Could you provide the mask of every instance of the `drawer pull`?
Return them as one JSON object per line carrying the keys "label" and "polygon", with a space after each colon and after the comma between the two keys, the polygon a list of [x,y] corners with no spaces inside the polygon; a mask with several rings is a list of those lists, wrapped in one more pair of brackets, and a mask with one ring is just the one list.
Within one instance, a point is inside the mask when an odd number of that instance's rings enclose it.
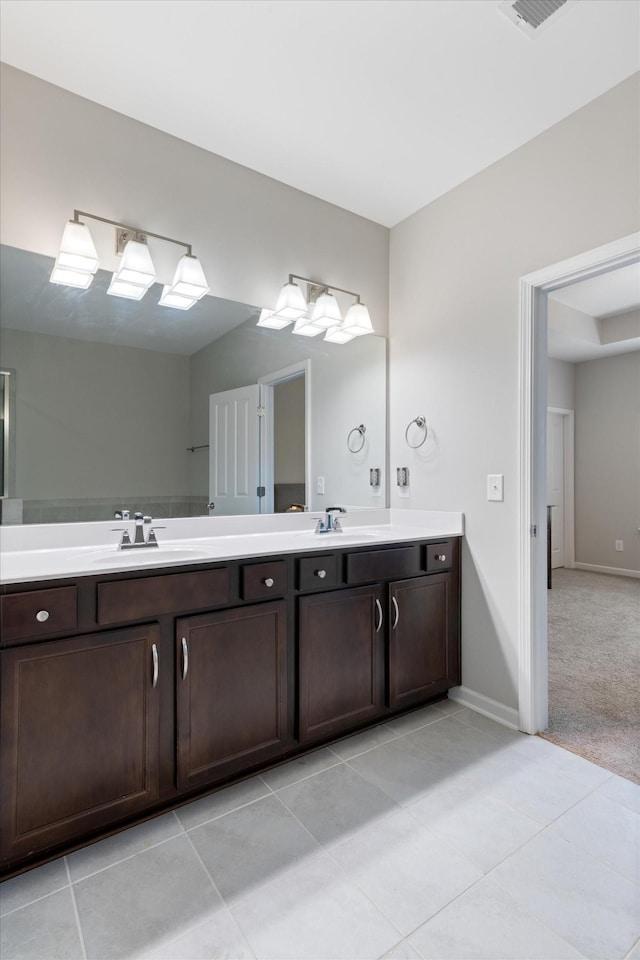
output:
{"label": "drawer pull", "polygon": [[320,569],[316,571],[315,570],[315,574],[318,578],[322,579],[326,578],[327,573],[325,569]]}
{"label": "drawer pull", "polygon": [[435,554],[435,559],[440,562],[446,562],[447,558],[445,554]]}
{"label": "drawer pull", "polygon": [[152,679],[152,688],[155,688],[157,686],[159,671],[158,655],[157,646],[154,642],[151,649],[152,657],[153,672]]}
{"label": "drawer pull", "polygon": [[268,577],[263,580],[264,585],[269,588],[273,587],[275,582],[274,578]]}
{"label": "drawer pull", "polygon": [[49,619],[50,615],[49,611],[43,609],[36,613],[35,618],[38,622],[43,623]]}
{"label": "drawer pull", "polygon": [[394,595],[392,598],[392,603],[394,611],[394,617],[392,625],[393,631],[397,627],[399,620],[399,609],[398,605],[397,600]]}
{"label": "drawer pull", "polygon": [[375,631],[377,633],[379,632],[382,626],[383,622],[383,613],[381,604],[379,599],[375,599],[375,603],[378,614],[378,622],[376,626]]}
{"label": "drawer pull", "polygon": [[182,654],[182,679],[185,680],[187,676],[189,663],[188,644],[185,636],[181,638]]}

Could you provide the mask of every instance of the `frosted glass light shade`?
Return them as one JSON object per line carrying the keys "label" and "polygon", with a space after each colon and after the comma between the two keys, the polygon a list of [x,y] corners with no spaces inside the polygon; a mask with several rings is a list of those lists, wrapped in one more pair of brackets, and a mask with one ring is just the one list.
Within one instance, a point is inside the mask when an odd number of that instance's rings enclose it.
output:
{"label": "frosted glass light shade", "polygon": [[344,329],[348,331],[352,336],[358,336],[375,333],[373,328],[367,307],[361,303],[356,303],[351,306],[346,315],[344,322]]}
{"label": "frosted glass light shade", "polygon": [[307,311],[307,304],[300,288],[295,283],[287,283],[282,288],[273,314],[282,319],[295,320],[304,316]]}
{"label": "frosted glass light shade", "polygon": [[328,329],[324,338],[325,341],[341,344],[347,343],[354,338],[354,335],[350,332],[346,330],[342,324],[340,324]]}
{"label": "frosted glass light shade", "polygon": [[262,327],[279,330],[289,325],[293,321],[289,319],[285,319],[275,316],[273,311],[266,309],[262,309],[257,325]]}
{"label": "frosted glass light shade", "polygon": [[147,245],[141,241],[129,240],[126,244],[122,253],[120,266],[114,275],[118,280],[149,288],[156,278],[155,269]]}
{"label": "frosted glass light shade", "polygon": [[336,298],[332,294],[324,293],[319,296],[315,302],[311,316],[311,322],[316,325],[325,329],[332,327],[342,322],[342,316]]}
{"label": "frosted glass light shade", "polygon": [[178,263],[173,281],[170,287],[171,293],[180,296],[199,300],[208,293],[210,289],[207,283],[202,267],[198,258],[189,254],[185,254]]}
{"label": "frosted glass light shade", "polygon": [[170,285],[164,285],[161,297],[158,303],[163,306],[184,310],[188,310],[197,302],[196,298],[184,296],[175,293]]}
{"label": "frosted glass light shade", "polygon": [[295,324],[294,328],[291,332],[294,334],[309,337],[313,337],[325,332],[325,328],[314,324],[307,318],[304,317],[298,319]]}
{"label": "frosted glass light shade", "polygon": [[85,224],[75,221],[68,221],[64,230],[59,253],[50,278],[51,282],[85,289],[89,286],[98,267],[99,263],[97,252],[88,228]]}

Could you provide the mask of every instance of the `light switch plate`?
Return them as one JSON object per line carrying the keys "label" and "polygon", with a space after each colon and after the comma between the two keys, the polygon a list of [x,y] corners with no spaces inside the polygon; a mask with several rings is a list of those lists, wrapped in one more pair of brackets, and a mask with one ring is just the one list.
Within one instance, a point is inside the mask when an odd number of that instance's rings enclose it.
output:
{"label": "light switch plate", "polygon": [[325,492],[325,478],[322,476],[317,476],[316,490],[317,494],[323,495]]}
{"label": "light switch plate", "polygon": [[487,501],[504,501],[504,475],[487,475]]}

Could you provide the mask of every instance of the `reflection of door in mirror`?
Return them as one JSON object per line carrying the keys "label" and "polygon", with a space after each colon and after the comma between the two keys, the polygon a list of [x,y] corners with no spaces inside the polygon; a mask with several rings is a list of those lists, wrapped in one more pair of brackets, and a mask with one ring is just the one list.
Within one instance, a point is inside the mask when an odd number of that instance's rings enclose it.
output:
{"label": "reflection of door in mirror", "polygon": [[8,434],[9,428],[8,405],[8,374],[0,370],[0,497],[5,498],[8,494]]}
{"label": "reflection of door in mirror", "polygon": [[269,485],[273,484],[274,509],[276,513],[304,509],[306,501],[305,478],[305,383],[304,372],[290,379],[276,383],[273,387],[273,477],[266,478]]}
{"label": "reflection of door in mirror", "polygon": [[259,389],[257,384],[246,386],[210,395],[210,419],[209,423],[210,439],[209,502],[215,504],[215,514],[220,515],[253,514],[260,512],[258,491],[259,477]]}

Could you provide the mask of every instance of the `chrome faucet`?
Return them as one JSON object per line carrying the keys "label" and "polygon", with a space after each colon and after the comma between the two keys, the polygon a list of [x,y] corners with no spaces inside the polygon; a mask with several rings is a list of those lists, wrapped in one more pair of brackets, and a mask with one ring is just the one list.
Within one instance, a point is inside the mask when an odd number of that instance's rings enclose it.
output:
{"label": "chrome faucet", "polygon": [[[113,528],[119,532],[122,531],[122,537],[117,549],[148,548],[159,547],[155,532],[155,529],[164,529],[164,527],[159,527],[155,528],[151,526],[152,520],[151,516],[145,516],[137,511],[134,515],[135,525],[135,533],[133,542],[132,543],[128,529],[124,528]],[[148,532],[145,538],[145,529],[148,525]]]}
{"label": "chrome faucet", "polygon": [[346,513],[346,509],[341,507],[331,507],[326,509],[326,516],[325,521],[318,519],[317,525],[315,531],[316,534],[324,534],[333,532],[338,533],[342,532],[342,527],[338,516],[337,515],[341,513]]}

